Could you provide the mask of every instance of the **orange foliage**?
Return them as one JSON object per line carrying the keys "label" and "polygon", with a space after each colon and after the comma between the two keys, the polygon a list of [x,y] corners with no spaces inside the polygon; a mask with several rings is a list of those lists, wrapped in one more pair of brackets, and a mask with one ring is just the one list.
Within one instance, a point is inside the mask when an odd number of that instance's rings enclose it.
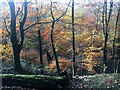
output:
{"label": "orange foliage", "polygon": [[44,40],[49,40],[50,33],[51,27],[50,23],[49,25],[47,25],[42,33],[43,37],[44,35]]}
{"label": "orange foliage", "polygon": [[35,50],[28,50],[26,51],[22,50],[20,55],[22,59],[26,59],[31,61],[35,63],[39,63],[40,59],[39,61],[39,53]]}
{"label": "orange foliage", "polygon": [[[60,58],[59,59],[59,64],[60,70],[66,70],[71,67],[71,63],[70,60],[66,59],[62,57]],[[56,61],[54,60],[49,64],[50,65],[45,67],[49,68],[50,71],[54,70],[56,66]]]}

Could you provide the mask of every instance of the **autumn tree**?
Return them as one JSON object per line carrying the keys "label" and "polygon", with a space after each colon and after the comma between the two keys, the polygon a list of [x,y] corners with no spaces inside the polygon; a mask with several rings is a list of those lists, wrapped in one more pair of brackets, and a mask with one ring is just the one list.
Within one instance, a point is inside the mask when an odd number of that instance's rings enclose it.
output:
{"label": "autumn tree", "polygon": [[[107,6],[108,8],[107,4],[107,0],[104,0],[103,11],[102,21],[103,27],[104,41],[103,55],[103,62],[105,66],[108,66],[108,61],[109,62],[107,59],[107,49],[108,35],[109,30],[110,32],[109,24],[111,17],[113,5],[113,1],[111,0],[110,2],[110,6],[109,15],[108,13]],[[105,72],[108,70],[104,71]],[[108,68],[109,68],[110,67],[108,67]]]}
{"label": "autumn tree", "polygon": [[71,3],[69,2],[68,4],[65,12],[60,16],[56,19],[55,18],[53,13],[53,9],[51,8],[53,8],[53,4],[52,0],[50,0],[51,5],[50,10],[51,11],[52,23],[50,36],[52,48],[53,52],[56,62],[56,66],[58,75],[60,75],[60,71],[58,59],[56,52],[56,49],[55,49],[53,36],[54,32],[55,22],[62,18],[66,13],[69,5]]}
{"label": "autumn tree", "polygon": [[[42,41],[41,30],[38,30],[37,33],[38,33],[39,43],[39,52],[40,58],[41,70],[41,74],[43,74],[43,55],[42,50],[43,52],[42,47]],[[39,14],[39,10],[37,6],[36,9]],[[38,13],[37,15],[37,23],[38,21]],[[36,2],[37,4],[37,1]],[[39,25],[38,24],[38,26],[39,26]],[[39,27],[39,29],[40,29],[40,28]]]}
{"label": "autumn tree", "polygon": [[52,21],[53,21],[52,24],[51,28],[52,26],[50,37],[51,35],[51,43],[53,51],[53,53],[55,57],[56,62],[56,66],[58,74],[59,76],[60,73],[59,64],[56,52],[54,44],[53,36],[53,32],[55,23],[55,19],[53,15],[52,4],[52,0],[51,3],[51,9],[50,7],[51,11]]}
{"label": "autumn tree", "polygon": [[[116,41],[118,41],[119,44],[119,37],[118,40],[116,39],[117,37],[117,31],[120,32],[118,30],[119,23],[118,25],[119,21],[120,15],[120,3],[118,3],[118,7],[116,7],[117,11],[117,15],[115,25],[114,34],[113,41],[112,52],[112,56],[111,60],[114,60],[114,73],[117,72],[117,65],[116,64],[120,62],[118,60],[117,62],[115,58],[116,52]],[[119,54],[119,50],[118,48],[118,52]],[[116,56],[119,57],[119,55]],[[119,34],[118,32],[118,36]],[[118,64],[118,66],[119,66],[119,65]]]}
{"label": "autumn tree", "polygon": [[[18,8],[18,10],[16,13],[14,0],[9,0],[8,3],[10,8],[11,14],[10,29],[10,36],[13,50],[14,58],[14,66],[15,70],[21,71],[22,69],[22,67],[20,61],[20,53],[23,46],[24,38],[24,26],[27,16],[27,0],[24,1],[23,4],[23,11]],[[18,38],[16,31],[17,33],[16,28],[17,17],[20,12],[23,12],[24,11],[24,13],[22,17],[20,18],[19,22],[20,26],[19,27],[20,33],[20,37]]]}
{"label": "autumn tree", "polygon": [[119,56],[120,52],[120,1],[118,4],[118,9],[117,7],[118,13],[116,21],[116,25],[117,23],[116,28],[118,33],[117,34],[116,43],[119,45],[116,45],[117,50],[116,51],[117,56],[116,54],[117,59],[116,68],[115,72],[118,73],[120,73],[120,54]]}

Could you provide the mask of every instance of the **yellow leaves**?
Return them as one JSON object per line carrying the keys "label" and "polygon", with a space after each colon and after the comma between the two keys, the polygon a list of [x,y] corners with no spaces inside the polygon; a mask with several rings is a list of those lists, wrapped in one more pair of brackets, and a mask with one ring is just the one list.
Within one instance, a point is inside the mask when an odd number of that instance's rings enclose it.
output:
{"label": "yellow leaves", "polygon": [[87,57],[83,60],[87,62],[85,65],[89,68],[87,69],[91,71],[96,63],[93,61],[93,56],[91,55],[87,55],[89,56],[85,56]]}
{"label": "yellow leaves", "polygon": [[89,71],[92,71],[95,66],[101,62],[102,54],[101,50],[102,52],[102,43],[100,48],[99,46],[99,48],[94,45],[88,46],[86,47],[86,51],[83,53],[85,57],[84,60],[86,63],[85,64],[88,68]]}
{"label": "yellow leaves", "polygon": [[64,34],[64,32],[62,31],[60,31],[60,34]]}
{"label": "yellow leaves", "polygon": [[0,44],[0,47],[2,55],[2,60],[11,60],[12,59],[13,51],[12,47],[8,44],[4,45]]}
{"label": "yellow leaves", "polygon": [[0,29],[0,38],[3,38],[1,37],[2,35],[2,29]]}
{"label": "yellow leaves", "polygon": [[16,30],[19,30],[19,26],[20,26],[18,23],[18,21],[16,25]]}
{"label": "yellow leaves", "polygon": [[54,41],[58,44],[60,44],[60,42],[63,44],[69,43],[70,40],[72,40],[72,33],[70,32],[65,31],[67,32],[65,32],[61,31],[56,35],[56,40]]}
{"label": "yellow leaves", "polygon": [[64,32],[61,31],[60,34],[62,35],[61,39],[62,38],[66,40],[71,40],[72,38],[72,32],[66,32],[68,31]]}
{"label": "yellow leaves", "polygon": [[87,51],[90,51],[94,50],[95,47],[93,46],[89,47],[86,48]]}
{"label": "yellow leaves", "polygon": [[93,38],[91,37],[89,37],[85,40],[88,41],[89,41]]}
{"label": "yellow leaves", "polygon": [[2,53],[12,52],[12,47],[8,44],[6,45],[0,45],[1,47]]}
{"label": "yellow leaves", "polygon": [[0,33],[1,37],[3,35],[6,35],[4,36],[8,35],[7,31],[4,29],[3,28],[0,32],[2,33]]}
{"label": "yellow leaves", "polygon": [[88,55],[87,57],[86,55],[86,59],[85,57],[86,61],[91,62],[91,61],[93,58],[93,56],[92,55]]}
{"label": "yellow leaves", "polygon": [[[85,42],[91,39],[90,32],[87,30],[83,31],[78,37],[79,39],[80,37],[83,42]],[[83,41],[83,40],[84,40],[85,41]]]}

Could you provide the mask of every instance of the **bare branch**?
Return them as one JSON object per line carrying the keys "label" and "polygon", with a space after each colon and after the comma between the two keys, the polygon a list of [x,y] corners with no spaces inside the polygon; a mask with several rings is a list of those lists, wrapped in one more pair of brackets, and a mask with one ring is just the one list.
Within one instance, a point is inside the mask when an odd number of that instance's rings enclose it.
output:
{"label": "bare branch", "polygon": [[52,0],[50,0],[51,4],[50,6],[52,7],[50,7],[51,15],[54,22],[55,19],[53,14],[52,5]]}
{"label": "bare branch", "polygon": [[24,15],[22,21],[20,23],[20,30],[21,40],[20,45],[22,46],[24,39],[24,29],[23,29],[27,16],[27,0],[25,0],[24,3]]}
{"label": "bare branch", "polygon": [[55,21],[57,21],[63,17],[66,13],[71,2],[69,2],[65,11],[59,18],[55,19]]}
{"label": "bare branch", "polygon": [[22,10],[23,12],[24,3],[23,3],[20,13],[21,15],[20,14],[19,24],[22,20],[23,14]]}
{"label": "bare branch", "polygon": [[66,13],[71,2],[69,2],[65,11],[60,17],[51,21],[45,22],[37,22],[31,25],[24,29],[25,31],[34,26],[38,24],[46,24],[54,22],[60,20]]}
{"label": "bare branch", "polygon": [[109,23],[112,12],[113,5],[113,1],[111,0],[110,5],[110,9],[108,19],[108,23]]}
{"label": "bare branch", "polygon": [[32,27],[38,24],[45,24],[52,23],[52,21],[48,21],[50,22],[37,22],[31,25],[24,29],[24,31],[26,31]]}
{"label": "bare branch", "polygon": [[15,10],[15,5],[13,0],[9,0],[8,3],[10,7],[11,15],[11,22],[9,23],[11,23],[10,27],[11,31],[10,29],[11,33],[11,42],[14,44],[18,43],[13,40],[16,39],[16,23]]}
{"label": "bare branch", "polygon": [[16,14],[16,18],[19,14],[20,12],[20,7],[19,6]]}

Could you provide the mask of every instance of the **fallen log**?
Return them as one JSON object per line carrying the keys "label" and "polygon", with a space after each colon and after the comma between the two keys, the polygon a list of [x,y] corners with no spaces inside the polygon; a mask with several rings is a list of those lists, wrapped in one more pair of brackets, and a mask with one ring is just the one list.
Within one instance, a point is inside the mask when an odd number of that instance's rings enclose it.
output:
{"label": "fallen log", "polygon": [[0,74],[0,78],[2,78],[2,86],[19,86],[25,88],[37,88],[35,89],[44,88],[59,88],[59,87],[63,88],[67,86],[69,82],[69,78],[68,80],[67,78],[62,76],[63,77],[54,76],[40,75],[28,75],[14,74]]}

